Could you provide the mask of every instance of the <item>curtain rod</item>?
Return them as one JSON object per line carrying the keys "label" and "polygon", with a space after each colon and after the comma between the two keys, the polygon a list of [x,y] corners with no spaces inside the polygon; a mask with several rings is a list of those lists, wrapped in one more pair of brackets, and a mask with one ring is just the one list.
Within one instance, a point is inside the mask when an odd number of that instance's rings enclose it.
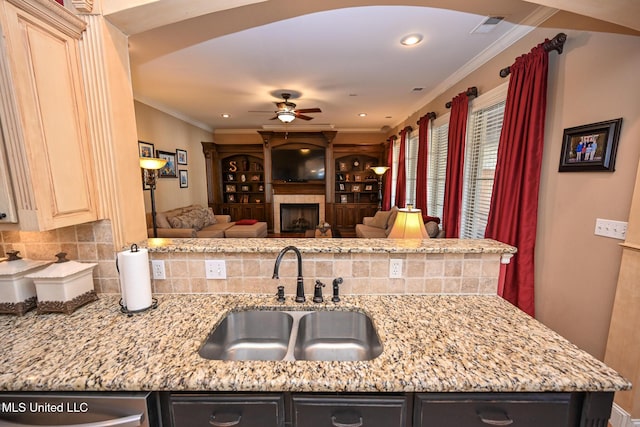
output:
{"label": "curtain rod", "polygon": [[425,118],[428,120],[434,120],[436,117],[436,113],[434,112],[428,112],[423,116],[415,123],[418,125],[420,125],[420,121],[424,118]]}
{"label": "curtain rod", "polygon": [[[473,86],[473,87],[468,88],[466,92],[464,93],[468,96],[466,97],[474,98],[478,96],[478,92],[477,87]],[[447,109],[451,108],[452,104],[452,101],[450,101],[446,103],[445,106]]]}
{"label": "curtain rod", "polygon": [[[543,47],[546,52],[550,52],[554,50],[558,52],[558,54],[562,54],[563,50],[564,43],[566,42],[567,36],[565,33],[558,33],[553,39],[545,41],[543,44]],[[499,75],[503,78],[507,77],[510,73],[510,68],[509,66],[500,70]]]}

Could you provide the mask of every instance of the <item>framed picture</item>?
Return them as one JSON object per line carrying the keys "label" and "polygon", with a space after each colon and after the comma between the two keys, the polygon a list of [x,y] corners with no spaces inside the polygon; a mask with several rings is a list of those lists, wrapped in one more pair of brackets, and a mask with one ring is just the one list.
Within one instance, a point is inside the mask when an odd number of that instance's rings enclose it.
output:
{"label": "framed picture", "polygon": [[615,168],[615,160],[622,122],[622,118],[564,129],[559,169],[560,172],[590,171],[602,171],[613,172]]}
{"label": "framed picture", "polygon": [[225,191],[228,192],[236,192],[236,185],[232,184],[227,184],[225,187]]}
{"label": "framed picture", "polygon": [[345,179],[344,175],[340,173],[336,174],[336,180],[339,181],[344,181]]}
{"label": "framed picture", "polygon": [[187,165],[187,151],[185,150],[180,149],[176,149],[177,164],[182,165]]}
{"label": "framed picture", "polygon": [[260,181],[260,175],[252,175],[251,177],[251,181],[258,182],[256,181]]}
{"label": "framed picture", "polygon": [[348,203],[348,198],[346,194],[342,194],[340,197],[341,204],[342,203]]}
{"label": "framed picture", "polygon": [[156,154],[158,158],[165,159],[168,161],[163,168],[159,170],[159,177],[164,178],[177,178],[176,165],[176,156],[174,152],[169,152],[158,150],[156,150]]}
{"label": "framed picture", "polygon": [[228,174],[227,175],[227,180],[230,181],[235,181],[235,174],[230,173]]}
{"label": "framed picture", "polygon": [[357,182],[361,182],[362,180],[362,175],[354,175],[354,180]]}
{"label": "framed picture", "polygon": [[139,157],[146,157],[150,158],[153,157],[154,151],[154,144],[141,141],[138,141],[139,149]]}
{"label": "framed picture", "polygon": [[242,185],[241,187],[241,191],[246,192],[248,192],[250,189],[251,188],[247,185]]}
{"label": "framed picture", "polygon": [[179,180],[180,188],[188,188],[188,171],[186,170],[179,170]]}
{"label": "framed picture", "polygon": [[366,184],[364,188],[364,191],[373,191],[373,185],[371,184]]}
{"label": "framed picture", "polygon": [[339,162],[338,170],[342,172],[348,171],[348,166],[346,162],[341,162],[343,161]]}
{"label": "framed picture", "polygon": [[339,183],[339,191],[345,191],[345,184],[343,183]]}
{"label": "framed picture", "polygon": [[228,194],[227,197],[227,201],[231,203],[233,203],[237,200],[235,200],[235,195],[233,194]]}
{"label": "framed picture", "polygon": [[359,184],[353,184],[351,188],[351,191],[354,192],[360,192],[361,190],[361,185]]}

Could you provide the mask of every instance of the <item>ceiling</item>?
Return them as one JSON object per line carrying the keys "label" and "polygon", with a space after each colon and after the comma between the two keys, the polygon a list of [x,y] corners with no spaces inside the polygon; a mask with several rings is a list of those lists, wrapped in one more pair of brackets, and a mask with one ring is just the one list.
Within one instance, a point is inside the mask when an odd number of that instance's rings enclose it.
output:
{"label": "ceiling", "polygon": [[[319,107],[323,112],[307,114],[314,120],[295,120],[285,128],[295,130],[384,131],[398,124],[463,77],[555,13],[557,9],[517,0],[485,0],[481,2],[461,0],[433,0],[374,3],[360,0],[291,1],[287,0],[160,0],[112,0],[104,16],[129,35],[130,56],[134,95],[137,100],[211,131],[282,129],[284,124],[272,119],[282,92],[293,93],[292,100],[301,109]],[[472,32],[489,16],[502,16],[506,18],[485,35]],[[411,32],[424,35],[422,43],[411,47],[401,46],[400,39]],[[564,0],[540,0],[551,7]],[[611,0],[612,6],[630,0]]]}

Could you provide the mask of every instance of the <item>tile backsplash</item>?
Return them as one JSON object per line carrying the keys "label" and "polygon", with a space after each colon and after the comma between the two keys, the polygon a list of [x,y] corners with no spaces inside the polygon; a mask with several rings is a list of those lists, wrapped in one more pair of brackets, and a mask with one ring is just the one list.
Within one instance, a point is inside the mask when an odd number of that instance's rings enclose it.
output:
{"label": "tile backsplash", "polygon": [[[421,294],[425,293],[472,294],[496,294],[500,269],[500,254],[458,253],[431,254],[419,253],[357,253],[303,253],[303,275],[305,279],[305,290],[310,299],[313,295],[313,286],[316,279],[325,284],[324,295],[330,295],[333,278],[342,277],[341,294]],[[152,280],[152,293],[275,293],[278,284],[284,285],[286,295],[295,294],[297,266],[294,256],[286,256],[281,263],[279,280],[272,279],[276,254],[263,252],[251,253],[151,252],[150,259],[165,260],[166,280]],[[99,293],[120,293],[110,221],[98,221],[44,232],[28,232],[6,231],[0,232],[0,256],[11,250],[18,250],[23,258],[55,261],[55,253],[66,252],[69,259],[99,264],[94,271],[95,290]],[[218,281],[205,278],[205,259],[225,260],[227,278]],[[389,259],[403,259],[402,278],[389,278]]]}
{"label": "tile backsplash", "polygon": [[83,262],[90,262],[98,264],[94,271],[94,281],[96,292],[101,293],[119,293],[119,282],[115,262],[115,254],[110,221],[105,220],[41,232],[7,231],[0,232],[0,255],[4,256],[7,251],[18,250],[21,257],[34,260],[56,260],[55,253],[66,252],[68,259]]}

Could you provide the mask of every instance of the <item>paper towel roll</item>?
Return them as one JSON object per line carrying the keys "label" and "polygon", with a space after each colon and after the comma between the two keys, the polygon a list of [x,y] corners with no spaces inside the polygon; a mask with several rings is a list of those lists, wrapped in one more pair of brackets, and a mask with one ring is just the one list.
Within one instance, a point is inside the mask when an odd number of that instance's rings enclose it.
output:
{"label": "paper towel roll", "polygon": [[127,310],[132,311],[144,310],[150,307],[153,303],[152,299],[151,284],[148,253],[147,249],[136,249],[123,251],[117,254],[121,288],[123,303]]}

